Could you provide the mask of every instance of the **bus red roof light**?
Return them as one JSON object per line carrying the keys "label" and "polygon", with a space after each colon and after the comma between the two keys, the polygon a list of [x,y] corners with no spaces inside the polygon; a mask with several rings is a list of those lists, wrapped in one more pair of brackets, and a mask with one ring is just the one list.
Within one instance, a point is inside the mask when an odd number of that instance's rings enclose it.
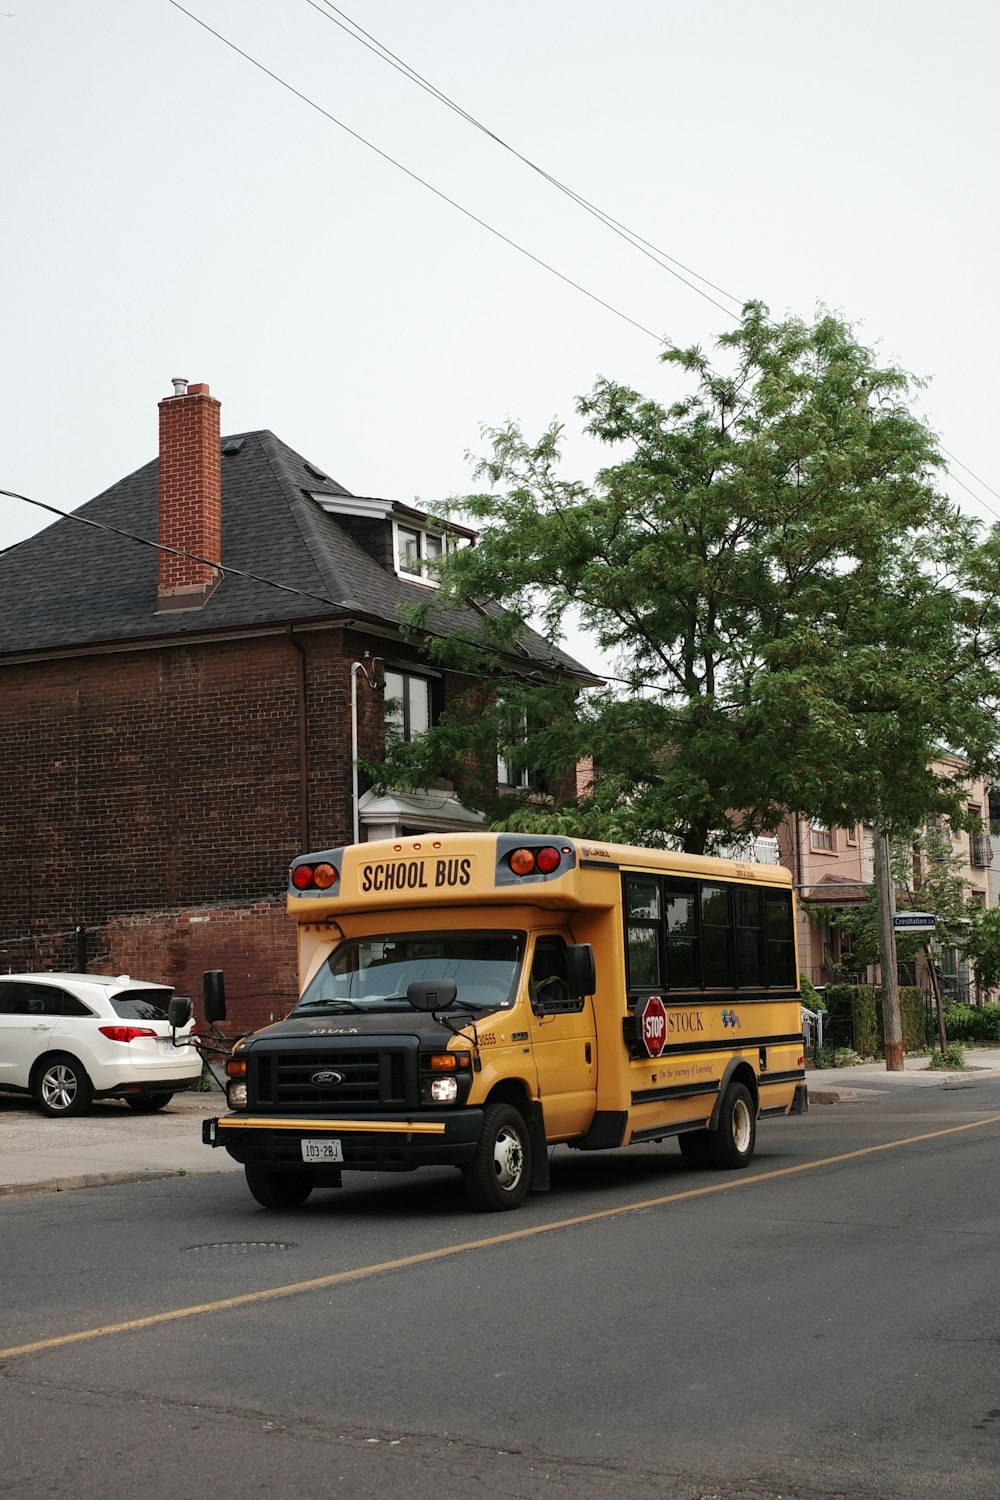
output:
{"label": "bus red roof light", "polygon": [[536,866],[540,873],[545,874],[553,873],[559,866],[561,859],[559,850],[550,846],[546,846],[537,851],[536,858]]}
{"label": "bus red roof light", "polygon": [[312,869],[306,865],[300,865],[293,868],[291,872],[291,883],[298,890],[306,890],[313,886],[314,880]]}

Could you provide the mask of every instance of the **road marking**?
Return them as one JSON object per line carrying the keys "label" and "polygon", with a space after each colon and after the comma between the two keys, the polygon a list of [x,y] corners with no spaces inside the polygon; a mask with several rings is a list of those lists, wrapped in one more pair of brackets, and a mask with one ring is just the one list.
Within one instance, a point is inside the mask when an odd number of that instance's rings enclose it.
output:
{"label": "road marking", "polygon": [[276,1287],[39,1340],[31,1343],[0,1349],[0,1360],[39,1353],[91,1340],[154,1327],[209,1313],[235,1309],[343,1284],[469,1252],[525,1240],[546,1233],[597,1222],[627,1214],[764,1183],[888,1151],[1000,1124],[1000,1114],[984,1119],[762,1173],[735,1177],[685,1190],[469,1241],[458,1243],[388,1261],[380,1262]]}

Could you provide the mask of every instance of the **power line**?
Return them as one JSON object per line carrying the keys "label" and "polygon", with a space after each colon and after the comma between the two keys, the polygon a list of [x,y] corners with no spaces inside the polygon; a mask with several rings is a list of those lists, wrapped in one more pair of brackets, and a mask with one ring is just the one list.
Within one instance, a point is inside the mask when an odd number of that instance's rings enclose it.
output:
{"label": "power line", "polygon": [[662,337],[567,275],[480,217],[367,139],[318,103],[244,50],[175,0],[167,0],[171,5],[271,79],[419,185],[531,261],[577,291],[657,342],[662,343]]}
{"label": "power line", "polygon": [[363,28],[330,0],[323,0],[325,11],[316,0],[305,0],[311,8],[440,102],[525,165],[656,264],[729,316],[731,312],[674,269],[675,266],[729,300],[740,310],[747,300],[730,293],[653,244],[576,191],[522,153],[466,110]]}
{"label": "power line", "polygon": [[[297,98],[435,196],[558,279],[660,344],[663,339],[649,328],[542,259],[411,170],[356,131],[175,0],[167,2]],[[329,10],[344,18],[353,31],[317,6],[314,0],[306,0],[307,4],[378,55],[556,187],[615,232],[725,314],[732,317],[732,312],[664,263],[673,258],[659,250],[512,147],[369,34],[329,0],[324,0]],[[1000,515],[949,469],[949,474],[972,498],[999,521]],[[740,300],[676,260],[673,262],[736,304]],[[1000,495],[940,444],[941,450],[996,497]]]}
{"label": "power line", "polygon": [[[386,46],[330,0],[306,0],[307,5],[433,97],[576,203],[592,216],[714,306],[730,315],[729,311],[672,268],[677,266],[742,309],[748,299],[735,296],[659,248],[577,192],[544,168],[519,151]],[[1000,501],[1000,495],[940,443],[941,451]],[[1000,515],[949,469],[950,476],[987,511],[1000,521]]]}

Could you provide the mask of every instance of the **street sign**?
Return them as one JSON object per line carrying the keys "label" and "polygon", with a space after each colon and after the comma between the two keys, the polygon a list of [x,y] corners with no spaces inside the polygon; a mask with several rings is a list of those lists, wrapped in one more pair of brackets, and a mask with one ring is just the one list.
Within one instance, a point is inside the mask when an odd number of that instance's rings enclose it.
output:
{"label": "street sign", "polygon": [[893,924],[896,931],[918,932],[925,931],[934,931],[936,926],[936,917],[934,913],[908,912],[896,913],[893,918]]}
{"label": "street sign", "polygon": [[658,1058],[664,1047],[667,1036],[667,1014],[661,998],[651,994],[645,1001],[639,1013],[640,1033],[645,1048],[649,1056]]}

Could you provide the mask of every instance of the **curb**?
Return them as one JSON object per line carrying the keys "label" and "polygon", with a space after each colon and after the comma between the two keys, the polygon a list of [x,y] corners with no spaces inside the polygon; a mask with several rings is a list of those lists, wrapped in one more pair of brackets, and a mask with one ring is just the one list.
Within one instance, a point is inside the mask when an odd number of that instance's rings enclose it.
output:
{"label": "curb", "polygon": [[0,1184],[0,1199],[31,1194],[68,1192],[79,1189],[115,1185],[135,1184],[177,1177],[198,1177],[224,1174],[201,1169],[193,1170],[185,1167],[152,1168],[76,1175],[4,1184]]}

